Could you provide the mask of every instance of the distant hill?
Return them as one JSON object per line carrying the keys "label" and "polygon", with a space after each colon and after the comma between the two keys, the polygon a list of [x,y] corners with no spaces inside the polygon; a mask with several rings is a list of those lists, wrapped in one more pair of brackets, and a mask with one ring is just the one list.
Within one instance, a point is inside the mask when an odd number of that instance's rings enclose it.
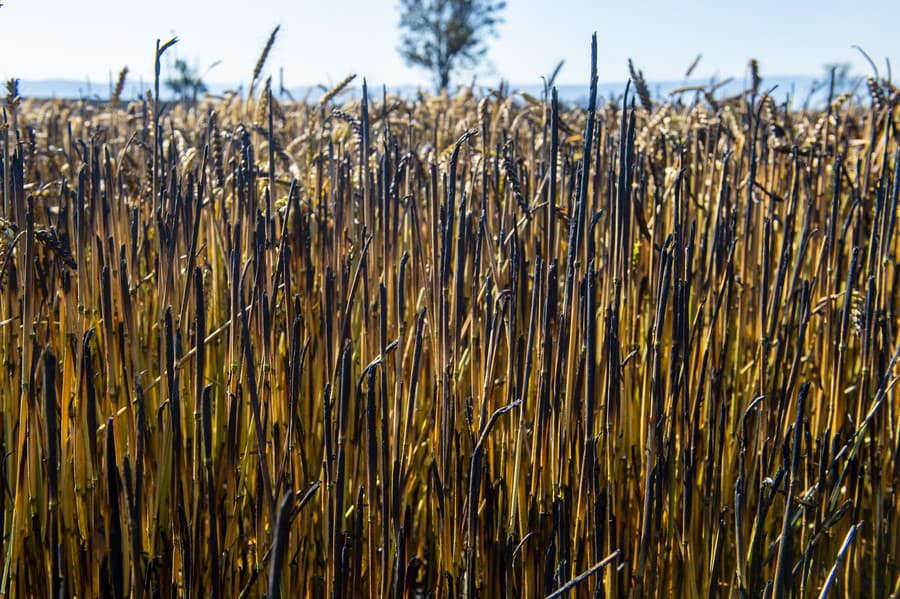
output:
{"label": "distant hill", "polygon": [[[20,91],[23,97],[107,100],[110,95],[110,85],[71,80],[33,80],[25,79],[20,82]],[[760,90],[767,90],[777,86],[773,94],[775,100],[783,103],[789,96],[794,107],[801,107],[809,100],[809,106],[821,105],[827,96],[827,83],[816,77],[802,76],[779,76],[763,78]],[[657,99],[666,98],[675,89],[696,86],[709,87],[710,80],[693,79],[677,81],[649,81],[648,85],[653,97]],[[559,99],[564,102],[583,103],[588,99],[588,84],[564,84],[558,86]],[[320,86],[291,88],[287,91],[293,99],[315,101],[326,91]],[[603,100],[620,99],[625,89],[625,82],[599,83],[598,93]],[[146,94],[152,83],[140,81],[135,82],[129,81],[122,95],[123,99],[135,99]],[[744,88],[744,81],[734,79],[715,89],[715,97],[721,98],[738,93]],[[246,92],[245,86],[218,83],[208,83],[209,94],[219,95],[229,91]],[[508,89],[540,97],[543,89],[541,84],[507,84]],[[422,87],[413,85],[388,86],[388,92],[408,97],[414,96]],[[369,82],[370,95],[377,97],[381,95],[382,84]],[[361,92],[361,85],[355,84],[342,97],[357,97]],[[684,101],[690,101],[696,93],[691,91],[684,94]],[[164,98],[173,99],[168,90],[160,90]],[[477,85],[483,90],[495,88],[493,84]],[[851,87],[860,79],[853,79],[844,86]]]}

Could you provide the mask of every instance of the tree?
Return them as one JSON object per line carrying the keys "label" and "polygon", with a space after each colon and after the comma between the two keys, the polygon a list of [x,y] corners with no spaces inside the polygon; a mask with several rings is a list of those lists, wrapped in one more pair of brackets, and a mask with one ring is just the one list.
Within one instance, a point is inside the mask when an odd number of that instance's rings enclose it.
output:
{"label": "tree", "polygon": [[207,87],[199,74],[184,59],[176,59],[174,67],[176,72],[175,76],[170,78],[165,81],[165,85],[186,104],[193,105],[196,101],[198,95],[207,92]]}
{"label": "tree", "polygon": [[432,73],[439,90],[445,90],[449,85],[451,73],[460,68],[473,68],[486,52],[485,37],[496,34],[496,26],[503,22],[500,14],[506,5],[506,1],[476,0],[400,0],[401,16],[399,24],[402,34],[399,52],[408,65],[424,68]]}

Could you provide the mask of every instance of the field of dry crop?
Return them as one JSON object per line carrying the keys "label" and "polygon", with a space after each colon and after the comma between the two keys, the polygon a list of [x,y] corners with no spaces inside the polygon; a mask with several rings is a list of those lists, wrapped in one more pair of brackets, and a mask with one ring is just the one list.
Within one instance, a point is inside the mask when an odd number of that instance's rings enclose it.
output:
{"label": "field of dry crop", "polygon": [[362,86],[362,98],[343,102],[340,88],[316,103],[283,103],[260,81],[250,97],[206,98],[191,107],[147,98],[106,104],[22,99],[11,85],[0,120],[0,532],[0,596],[71,597],[705,597],[888,597],[900,594],[900,401],[893,387],[900,376],[900,238],[896,224],[900,167],[900,91],[876,77],[852,94],[833,95],[825,111],[797,112],[759,81],[754,68],[746,93],[726,99],[696,88],[661,101],[639,77],[625,97],[587,110],[503,90],[401,99]]}

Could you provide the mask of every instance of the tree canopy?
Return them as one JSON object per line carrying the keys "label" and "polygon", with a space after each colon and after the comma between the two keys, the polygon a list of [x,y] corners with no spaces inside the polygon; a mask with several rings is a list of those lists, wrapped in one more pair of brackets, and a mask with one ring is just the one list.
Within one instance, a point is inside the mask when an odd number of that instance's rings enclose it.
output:
{"label": "tree canopy", "polygon": [[196,103],[197,96],[207,91],[207,86],[195,68],[191,67],[184,59],[176,59],[174,67],[176,75],[165,80],[165,85],[183,102],[190,104]]}
{"label": "tree canopy", "polygon": [[438,88],[442,90],[448,87],[452,73],[458,69],[472,68],[482,59],[487,49],[485,41],[487,36],[496,34],[496,26],[502,22],[501,13],[506,5],[506,1],[476,0],[400,0],[401,12],[400,27],[402,34],[399,52],[410,66],[420,67],[430,71]]}

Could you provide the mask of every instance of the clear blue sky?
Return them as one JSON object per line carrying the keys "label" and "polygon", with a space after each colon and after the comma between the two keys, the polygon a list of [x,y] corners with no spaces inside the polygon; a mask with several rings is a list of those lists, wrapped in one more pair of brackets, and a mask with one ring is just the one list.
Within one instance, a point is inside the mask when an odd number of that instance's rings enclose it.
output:
{"label": "clear blue sky", "polygon": [[[394,0],[275,1],[111,0],[0,0],[0,78],[89,80],[100,86],[127,64],[131,80],[151,81],[154,40],[178,35],[180,41],[172,53],[202,67],[221,61],[206,77],[208,81],[235,84],[247,81],[269,32],[277,23],[283,26],[267,67],[274,73],[283,66],[286,86],[334,83],[352,72],[389,85],[429,83],[428,74],[406,67],[396,51],[398,8]],[[600,81],[622,81],[627,77],[626,60],[631,57],[649,80],[679,79],[698,52],[704,56],[694,76],[743,76],[749,57],[758,58],[763,75],[820,75],[826,62],[850,62],[857,73],[870,73],[863,59],[851,46],[862,45],[884,73],[884,57],[893,58],[900,70],[900,0],[857,0],[848,3],[831,0],[672,1],[508,0],[505,19],[489,49],[489,63],[479,69],[480,81],[494,81],[501,76],[514,83],[536,83],[562,59],[567,60],[558,83],[586,83],[588,76],[590,34],[598,31]]]}

